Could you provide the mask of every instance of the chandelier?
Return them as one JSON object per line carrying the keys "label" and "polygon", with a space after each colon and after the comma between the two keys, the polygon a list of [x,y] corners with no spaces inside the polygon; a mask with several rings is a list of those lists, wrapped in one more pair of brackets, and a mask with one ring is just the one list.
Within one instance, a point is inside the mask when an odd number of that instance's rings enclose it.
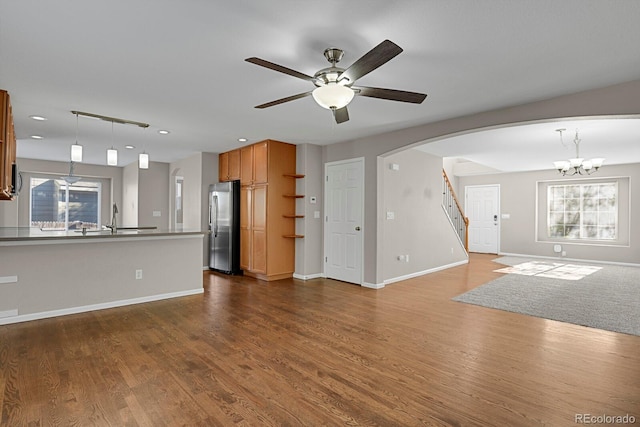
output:
{"label": "chandelier", "polygon": [[[553,162],[555,167],[563,176],[584,175],[590,175],[599,170],[605,159],[603,158],[594,158],[590,160],[586,160],[579,155],[579,145],[581,141],[578,136],[578,132],[577,129],[573,142],[575,146],[576,154],[575,158],[571,158],[567,160],[557,161]],[[567,130],[565,128],[557,129],[556,130],[560,135],[561,143],[565,146],[562,136],[562,132]]]}

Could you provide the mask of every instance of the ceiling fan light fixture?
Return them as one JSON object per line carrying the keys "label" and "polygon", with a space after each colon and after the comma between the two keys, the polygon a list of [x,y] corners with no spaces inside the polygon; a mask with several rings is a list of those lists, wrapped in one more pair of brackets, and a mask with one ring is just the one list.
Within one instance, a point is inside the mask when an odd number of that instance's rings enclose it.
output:
{"label": "ceiling fan light fixture", "polygon": [[352,100],[356,93],[349,87],[335,83],[330,83],[326,85],[318,87],[312,91],[312,95],[315,101],[322,107],[326,109],[340,109],[348,105]]}

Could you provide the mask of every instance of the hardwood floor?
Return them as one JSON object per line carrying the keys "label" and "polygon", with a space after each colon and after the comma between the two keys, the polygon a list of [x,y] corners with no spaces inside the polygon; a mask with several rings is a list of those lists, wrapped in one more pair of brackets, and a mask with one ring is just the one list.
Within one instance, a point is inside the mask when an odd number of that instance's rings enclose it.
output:
{"label": "hardwood floor", "polygon": [[454,302],[449,299],[499,276],[491,255],[472,255],[470,264],[393,284],[377,291],[331,280],[261,282],[247,278],[204,273],[205,293],[201,295],[0,327],[0,426],[89,425],[110,426],[216,425],[352,425],[411,426],[415,425],[574,426],[576,414],[634,416],[640,424],[640,338]]}

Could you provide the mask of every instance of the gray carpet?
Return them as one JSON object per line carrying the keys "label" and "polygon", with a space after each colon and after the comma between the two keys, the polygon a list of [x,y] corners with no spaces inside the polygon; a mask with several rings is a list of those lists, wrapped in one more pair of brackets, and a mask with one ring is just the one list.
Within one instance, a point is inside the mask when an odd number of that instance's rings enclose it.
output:
{"label": "gray carpet", "polygon": [[[454,298],[455,301],[570,323],[594,328],[640,336],[640,268],[614,265],[594,264],[552,260],[555,262],[582,265],[596,265],[603,268],[579,280],[566,280],[514,274],[508,274]],[[503,257],[496,260],[496,270],[507,265],[514,266],[534,259],[514,257]]]}

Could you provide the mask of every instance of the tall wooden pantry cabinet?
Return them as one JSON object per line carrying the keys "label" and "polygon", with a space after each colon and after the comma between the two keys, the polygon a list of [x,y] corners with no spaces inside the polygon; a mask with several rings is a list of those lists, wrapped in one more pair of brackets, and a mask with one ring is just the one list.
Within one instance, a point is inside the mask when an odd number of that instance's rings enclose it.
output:
{"label": "tall wooden pantry cabinet", "polygon": [[[303,196],[295,194],[296,166],[296,147],[292,144],[271,140],[267,140],[239,148],[240,159],[241,202],[240,213],[240,247],[241,257],[240,264],[244,274],[263,280],[275,280],[292,277],[295,266],[295,238],[301,236],[295,236],[295,199]],[[219,156],[228,156],[226,152]]]}

